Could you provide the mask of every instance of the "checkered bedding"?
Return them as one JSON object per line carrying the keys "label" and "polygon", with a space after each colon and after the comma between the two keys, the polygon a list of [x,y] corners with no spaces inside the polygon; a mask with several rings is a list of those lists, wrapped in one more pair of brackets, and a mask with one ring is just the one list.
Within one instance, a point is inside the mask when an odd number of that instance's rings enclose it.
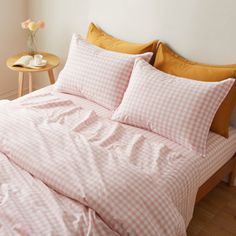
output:
{"label": "checkered bedding", "polygon": [[[212,165],[205,165],[205,175],[200,174],[208,157],[202,158],[191,155],[185,155],[187,151],[176,144],[150,132],[113,122],[107,117],[111,114],[104,109],[85,100],[84,104],[74,96],[49,93],[45,90],[1,106],[0,123],[1,136],[0,141],[0,148],[2,152],[0,156],[0,235],[169,235],[186,235],[185,230],[192,215],[196,191],[210,172],[211,166],[217,166],[211,161]],[[219,139],[211,133],[208,153],[214,149],[216,162],[219,166],[224,158],[217,158]],[[227,149],[228,156],[235,150],[235,135]]]}
{"label": "checkered bedding", "polygon": [[[65,119],[59,115],[62,106],[72,106],[71,101],[80,112],[79,119],[75,121],[78,133],[92,143],[99,147],[117,153],[122,158],[123,153],[128,161],[127,165],[137,167],[153,178],[155,186],[161,191],[158,207],[150,201],[150,211],[141,204],[138,209],[128,207],[133,205],[129,205],[133,200],[129,194],[125,195],[120,186],[116,189],[113,196],[120,196],[117,201],[129,210],[121,212],[121,219],[116,215],[115,220],[119,226],[131,216],[126,215],[132,213],[132,221],[145,212],[149,215],[142,227],[143,233],[133,232],[129,235],[151,235],[148,230],[146,224],[152,224],[147,220],[158,214],[157,225],[155,222],[155,228],[158,232],[152,231],[156,235],[185,235],[184,227],[187,227],[192,215],[192,210],[194,203],[196,184],[200,186],[236,152],[236,129],[230,128],[230,135],[229,140],[210,132],[207,147],[207,157],[201,158],[179,145],[165,138],[151,132],[125,125],[117,125],[109,120],[111,116],[111,112],[98,105],[80,97],[55,92],[51,97],[52,85],[15,101],[15,105],[20,104],[38,118],[43,116],[42,122],[50,119],[52,125],[60,123],[61,127],[66,125],[72,127],[72,113],[68,112]],[[116,228],[112,228],[106,220],[94,209],[74,198],[69,197],[64,191],[68,191],[67,184],[61,179],[68,174],[63,168],[71,162],[66,160],[66,165],[61,164],[61,168],[53,168],[52,175],[56,175],[56,169],[61,177],[53,177],[57,187],[47,184],[47,180],[43,179],[43,175],[37,176],[26,169],[27,165],[17,163],[7,154],[0,154],[0,235],[120,235]],[[39,148],[43,145],[28,137],[30,151],[32,147],[29,143],[35,145],[33,156],[37,154],[40,160],[36,167],[42,168],[42,173],[50,172],[47,160],[51,158],[50,148],[45,152]],[[147,155],[139,150],[151,150],[157,144],[156,150],[166,158],[153,158],[153,153],[147,158],[140,158]],[[136,149],[142,143],[148,144],[152,148]],[[55,146],[64,145],[63,141],[57,138]],[[178,171],[178,166],[174,167],[171,163],[180,163],[184,164]],[[141,193],[139,197],[150,192],[146,190],[138,189]],[[14,134],[12,140],[16,139],[16,134],[22,129],[21,125]],[[137,158],[132,159],[130,154],[139,153]],[[45,106],[50,99],[50,105],[57,103],[57,106]],[[24,119],[23,125],[28,127],[29,122]],[[72,146],[68,146],[66,150],[70,153]],[[14,118],[17,124],[19,112]],[[169,156],[173,152],[175,158]],[[158,166],[158,172],[153,167]],[[194,166],[194,172],[190,173]],[[99,202],[100,208],[103,203]],[[128,224],[133,225],[129,220]],[[54,145],[51,150],[55,150]],[[129,225],[126,229],[131,229]],[[127,181],[122,179],[123,183]]]}
{"label": "checkered bedding", "polygon": [[201,155],[206,156],[206,145],[212,121],[217,110],[232,86],[235,80],[230,78],[223,81],[212,83],[208,83],[200,81],[191,80],[167,74],[155,68],[141,58],[137,58],[135,63],[129,83],[128,87],[121,103],[117,110],[113,114],[112,119],[120,122],[149,130],[164,136],[173,141]]}
{"label": "checkered bedding", "polygon": [[150,61],[153,54],[151,51],[143,54],[125,54],[106,50],[89,43],[81,38],[78,34],[74,34],[71,41],[70,48],[66,64],[64,68],[60,73],[57,81],[55,87],[58,91],[84,97],[111,110],[115,110],[121,102],[125,91],[128,85],[134,64],[136,58],[142,58],[146,61]]}

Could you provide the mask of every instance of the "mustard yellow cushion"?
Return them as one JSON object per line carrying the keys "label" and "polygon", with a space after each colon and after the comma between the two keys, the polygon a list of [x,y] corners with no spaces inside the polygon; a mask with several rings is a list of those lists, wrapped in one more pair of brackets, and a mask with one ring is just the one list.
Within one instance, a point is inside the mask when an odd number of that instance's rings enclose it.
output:
{"label": "mustard yellow cushion", "polygon": [[99,47],[103,48],[107,50],[123,53],[132,54],[141,54],[147,52],[151,52],[155,53],[156,52],[157,42],[159,41],[155,40],[154,41],[144,44],[143,44],[128,42],[115,38],[109,35],[102,30],[98,28],[92,23],[90,23],[88,30],[87,36],[87,40],[91,43],[94,44]]}
{"label": "mustard yellow cushion", "polygon": [[[167,73],[174,75],[191,79],[196,80],[210,82],[220,81],[229,78],[236,78],[236,65],[225,65],[219,66],[202,64],[193,62],[183,58],[172,51],[169,47],[162,43],[160,43],[157,52],[154,64],[155,67]],[[211,130],[227,138],[228,136],[228,129],[232,112],[236,103],[236,82],[233,86],[216,113],[213,122],[211,126]]]}

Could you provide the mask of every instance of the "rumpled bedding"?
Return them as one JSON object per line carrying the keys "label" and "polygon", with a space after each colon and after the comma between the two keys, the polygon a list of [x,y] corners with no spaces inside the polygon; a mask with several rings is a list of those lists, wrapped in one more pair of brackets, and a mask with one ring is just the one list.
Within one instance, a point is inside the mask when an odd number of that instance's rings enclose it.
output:
{"label": "rumpled bedding", "polygon": [[[198,171],[194,165],[193,160],[171,150],[161,143],[147,141],[142,135],[132,134],[127,131],[123,125],[105,118],[98,117],[94,111],[81,108],[69,100],[56,97],[49,93],[45,93],[27,98],[16,101],[0,104],[0,203],[0,235],[140,235],[181,236],[186,235],[186,228],[192,216],[196,193],[199,185],[198,180]],[[187,203],[181,200],[188,199]]]}

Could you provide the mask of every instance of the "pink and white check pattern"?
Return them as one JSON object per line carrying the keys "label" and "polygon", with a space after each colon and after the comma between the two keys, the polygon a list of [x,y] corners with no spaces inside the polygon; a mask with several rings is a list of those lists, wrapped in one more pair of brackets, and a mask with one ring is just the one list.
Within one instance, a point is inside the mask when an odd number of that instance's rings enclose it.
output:
{"label": "pink and white check pattern", "polygon": [[[187,186],[195,186],[195,188],[184,188],[196,194],[197,182],[195,167],[189,165],[188,171],[184,168],[186,160],[183,156],[173,152],[161,144],[147,142],[145,138],[139,135],[130,135],[120,124],[107,120],[100,119],[93,111],[85,110],[75,105],[68,100],[62,100],[52,96],[39,97],[36,102],[29,100],[22,102],[20,106],[10,103],[1,107],[0,120],[0,149],[9,159],[12,165],[4,158],[0,159],[5,165],[1,166],[0,219],[1,229],[4,235],[10,235],[19,232],[24,235],[45,235],[49,232],[54,235],[85,235],[93,232],[97,235],[155,235],[185,236],[185,225],[183,217],[175,205],[173,199],[169,197],[169,191],[165,183],[174,179],[171,173],[177,173],[179,181]],[[74,211],[72,215],[68,213],[69,206],[68,201],[72,208],[76,201],[77,217]],[[99,140],[100,144],[97,143],[97,135],[103,135]],[[193,177],[187,180],[184,174],[188,174]],[[99,127],[100,132],[92,133]]]}
{"label": "pink and white check pattern", "polygon": [[103,106],[111,110],[115,110],[121,101],[128,84],[133,67],[136,58],[140,57],[148,61],[152,58],[152,53],[148,53],[136,55],[123,54],[106,50],[93,45],[85,41],[78,35],[74,33],[71,43],[68,58],[65,67],[61,72],[58,80],[56,84],[56,89],[61,92],[82,96]]}
{"label": "pink and white check pattern", "polygon": [[[230,128],[230,135],[229,140],[210,132],[206,158],[199,158],[191,151],[155,133],[127,125],[109,121],[111,113],[105,108],[80,97],[59,93],[50,94],[54,87],[48,87],[25,96],[15,101],[27,108],[41,114],[36,116],[40,117],[38,125],[48,120],[51,125],[59,124],[58,128],[67,127],[73,127],[90,142],[108,150],[112,149],[122,154],[128,162],[152,173],[162,173],[152,177],[158,188],[169,196],[185,220],[185,228],[191,219],[197,188],[202,184],[232,157],[236,150],[236,129]],[[118,236],[119,234],[112,230],[94,210],[53,190],[53,186],[49,187],[38,178],[34,177],[21,167],[14,164],[11,159],[0,153],[0,236],[25,235],[83,235],[101,235]],[[172,221],[167,219],[172,216],[168,213],[158,222],[169,228],[173,228]],[[154,153],[150,154],[149,143],[156,146],[156,150],[162,155]],[[41,158],[41,164],[47,164],[47,150]],[[15,132],[13,126],[11,132],[14,137],[20,130],[20,126]],[[161,204],[168,210],[168,203],[164,200]],[[70,100],[77,105],[73,108],[79,113],[73,111]],[[25,124],[30,124],[31,119],[25,119]],[[15,123],[18,122],[18,113],[15,117]],[[129,201],[126,197],[120,201],[127,201],[127,205]],[[41,146],[39,142],[35,154]],[[30,137],[34,139],[35,130]],[[199,180],[196,185],[195,174]],[[64,167],[61,162],[62,173]],[[88,112],[87,107],[93,111]],[[62,185],[67,185],[62,180]]]}
{"label": "pink and white check pattern", "polygon": [[214,117],[215,113],[230,89],[234,82],[234,79],[229,79],[219,82],[203,82],[186,79],[170,75],[160,71],[150,65],[141,59],[137,59],[133,70],[129,85],[126,91],[123,99],[120,105],[113,115],[111,119],[146,129],[164,136],[204,156],[206,155],[206,144],[211,124]]}

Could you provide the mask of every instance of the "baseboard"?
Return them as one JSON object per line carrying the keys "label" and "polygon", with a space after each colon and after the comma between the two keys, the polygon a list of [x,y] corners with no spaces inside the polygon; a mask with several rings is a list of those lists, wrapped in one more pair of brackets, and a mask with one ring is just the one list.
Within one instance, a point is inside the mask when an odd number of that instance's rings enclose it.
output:
{"label": "baseboard", "polygon": [[17,89],[13,90],[12,90],[5,93],[1,93],[0,96],[1,101],[3,99],[13,100],[13,99],[17,98],[18,91],[17,90]]}
{"label": "baseboard", "polygon": [[[16,89],[14,90],[12,90],[5,93],[0,94],[0,100],[5,99],[9,100],[13,100],[17,98],[18,98],[18,90]],[[28,93],[28,89],[25,89],[23,92],[23,94],[27,94]]]}

